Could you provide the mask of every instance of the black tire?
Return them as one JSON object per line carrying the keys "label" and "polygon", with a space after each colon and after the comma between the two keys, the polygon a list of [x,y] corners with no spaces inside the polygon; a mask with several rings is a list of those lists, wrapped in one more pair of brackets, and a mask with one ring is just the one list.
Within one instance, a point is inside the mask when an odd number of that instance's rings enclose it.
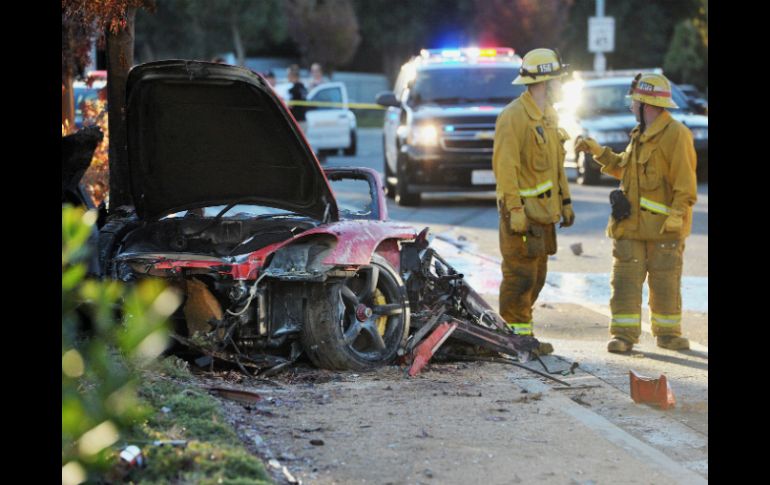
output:
{"label": "black tire", "polygon": [[577,183],[581,185],[596,185],[600,182],[601,174],[596,163],[593,159],[592,155],[582,152],[584,153],[577,154]]}
{"label": "black tire", "polygon": [[[370,266],[361,268],[355,277],[325,283],[325,301],[308,308],[307,322],[301,331],[301,341],[306,354],[316,366],[327,369],[342,370],[367,370],[389,364],[396,358],[399,349],[405,345],[408,334],[410,316],[406,290],[400,276],[385,259],[375,254]],[[366,315],[365,309],[383,312]],[[375,291],[367,291],[370,284],[375,287]],[[363,321],[356,316],[360,315],[367,320]]]}
{"label": "black tire", "polygon": [[384,133],[382,138],[383,156],[383,171],[385,180],[386,196],[394,200],[395,196],[395,185],[388,181],[390,178],[394,177],[394,175],[390,168],[387,160],[386,151],[386,145],[385,138]]}
{"label": "black tire", "polygon": [[351,133],[351,143],[349,148],[343,150],[343,154],[347,156],[357,156],[357,135],[356,130],[351,130],[350,135]]}
{"label": "black tire", "polygon": [[421,202],[421,193],[409,193],[409,181],[406,168],[406,163],[407,157],[399,152],[397,155],[397,181],[395,189],[395,200],[398,205],[403,206],[419,206]]}
{"label": "black tire", "polygon": [[100,276],[108,278],[117,278],[116,266],[114,260],[120,246],[127,234],[138,226],[136,222],[117,219],[108,222],[102,227],[97,236],[97,260],[94,265]]}

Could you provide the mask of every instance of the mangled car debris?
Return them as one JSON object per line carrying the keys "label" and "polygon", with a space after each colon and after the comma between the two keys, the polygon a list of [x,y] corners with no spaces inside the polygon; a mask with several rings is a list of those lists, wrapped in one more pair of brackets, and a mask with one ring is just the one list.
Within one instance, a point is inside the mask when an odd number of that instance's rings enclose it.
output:
{"label": "mangled car debris", "polygon": [[453,324],[452,338],[526,360],[538,344],[534,338],[514,335],[496,313],[466,284],[461,276],[429,246],[426,230],[418,234],[414,228],[387,220],[387,210],[378,173],[364,168],[321,168],[289,112],[263,79],[245,68],[189,61],[162,61],[134,67],[127,82],[128,179],[123,181],[134,205],[112,208],[99,232],[99,264],[104,276],[129,281],[149,277],[163,278],[186,294],[184,306],[175,315],[176,339],[195,351],[240,365],[242,369],[274,371],[292,363],[303,351],[315,365],[330,369],[368,369],[406,358],[426,336],[443,323]]}

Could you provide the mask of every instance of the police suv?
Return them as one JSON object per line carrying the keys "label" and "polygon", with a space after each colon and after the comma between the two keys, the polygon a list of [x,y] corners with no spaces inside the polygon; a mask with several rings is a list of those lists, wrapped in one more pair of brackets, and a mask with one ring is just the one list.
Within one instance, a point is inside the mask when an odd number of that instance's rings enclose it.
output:
{"label": "police suv", "polygon": [[523,60],[510,48],[464,48],[460,49],[426,49],[402,66],[393,91],[380,93],[377,97],[377,103],[387,107],[383,132],[384,170],[388,194],[394,196],[399,205],[419,205],[422,192],[489,191],[495,188],[492,160],[495,122],[502,109],[525,90],[527,86],[511,84],[519,72]]}

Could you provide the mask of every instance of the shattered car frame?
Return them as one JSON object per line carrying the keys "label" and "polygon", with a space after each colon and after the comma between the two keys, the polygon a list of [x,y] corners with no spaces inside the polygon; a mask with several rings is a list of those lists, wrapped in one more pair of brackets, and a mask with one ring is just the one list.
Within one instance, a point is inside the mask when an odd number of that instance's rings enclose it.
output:
{"label": "shattered car frame", "polygon": [[127,85],[128,180],[124,180],[134,204],[111,209],[99,233],[99,264],[104,276],[126,281],[160,276],[185,294],[185,302],[175,316],[175,338],[191,349],[253,369],[279,368],[293,362],[303,351],[317,367],[363,370],[390,363],[416,342],[414,334],[408,344],[410,329],[428,330],[438,322],[454,319],[469,323],[464,340],[525,358],[537,345],[536,339],[513,335],[498,316],[427,243],[427,229],[419,234],[413,227],[388,220],[381,178],[376,171],[363,168],[330,168],[323,170],[289,112],[263,79],[247,69],[203,62],[176,60],[143,64],[131,69]]}

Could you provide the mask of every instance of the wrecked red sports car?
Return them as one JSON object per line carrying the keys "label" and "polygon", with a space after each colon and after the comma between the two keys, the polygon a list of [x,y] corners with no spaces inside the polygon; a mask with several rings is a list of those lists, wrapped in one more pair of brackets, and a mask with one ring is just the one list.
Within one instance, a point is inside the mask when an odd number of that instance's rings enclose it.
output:
{"label": "wrecked red sports car", "polygon": [[[334,369],[365,369],[389,363],[405,350],[410,327],[452,318],[464,319],[498,332],[508,330],[495,313],[469,287],[462,285],[462,277],[428,248],[425,231],[419,235],[412,227],[388,221],[380,178],[375,171],[359,168],[322,169],[290,114],[263,79],[245,68],[180,60],[142,64],[131,70],[127,85],[128,178],[125,182],[134,205],[111,210],[99,233],[99,265],[104,275],[126,281],[147,277],[162,277],[185,292],[185,302],[176,316],[177,340],[194,349],[253,368],[268,368],[291,363],[304,351],[316,366]],[[526,352],[537,346],[536,340],[519,338],[517,350]]]}

